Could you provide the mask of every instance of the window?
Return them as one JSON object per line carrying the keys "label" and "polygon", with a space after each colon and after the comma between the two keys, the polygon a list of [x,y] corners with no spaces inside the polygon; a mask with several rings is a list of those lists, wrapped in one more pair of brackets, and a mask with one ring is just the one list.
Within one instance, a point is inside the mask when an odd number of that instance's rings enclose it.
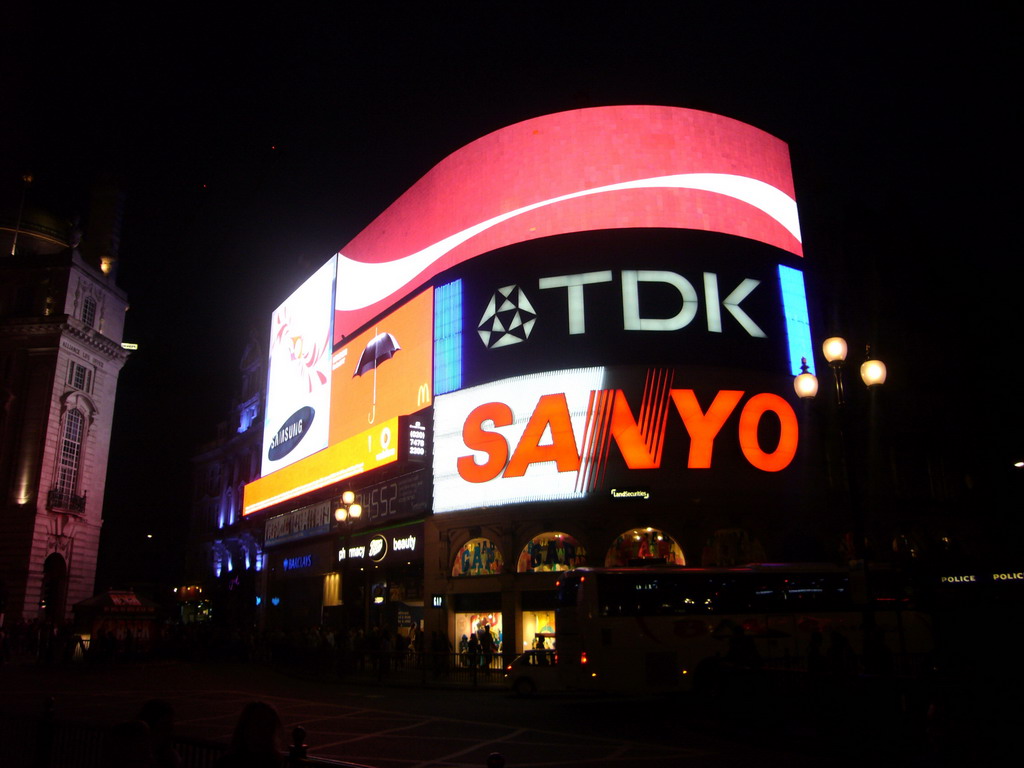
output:
{"label": "window", "polygon": [[456,555],[452,573],[452,577],[467,576],[477,576],[498,574],[502,572],[503,564],[503,559],[499,549],[493,542],[485,538],[474,538],[467,542]]}
{"label": "window", "polygon": [[57,486],[58,490],[68,494],[75,494],[77,490],[78,478],[85,421],[83,413],[77,409],[72,409],[65,414],[64,427],[60,443],[60,451]]}
{"label": "window", "polygon": [[582,544],[573,537],[562,532],[547,532],[534,537],[521,552],[518,560],[517,571],[521,573],[528,572],[563,571],[586,565],[586,551]]}
{"label": "window", "polygon": [[97,303],[95,299],[91,296],[84,299],[82,314],[82,320],[84,324],[91,328],[95,327]]}
{"label": "window", "polygon": [[91,392],[92,380],[92,370],[74,361],[70,361],[68,369],[67,384],[76,389],[86,392]]}

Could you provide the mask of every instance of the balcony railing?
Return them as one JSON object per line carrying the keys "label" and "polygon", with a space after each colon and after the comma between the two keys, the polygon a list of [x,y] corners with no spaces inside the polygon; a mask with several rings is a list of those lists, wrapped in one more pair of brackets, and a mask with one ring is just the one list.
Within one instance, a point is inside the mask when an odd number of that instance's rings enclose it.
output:
{"label": "balcony railing", "polygon": [[48,493],[47,504],[47,508],[52,511],[63,512],[81,515],[85,513],[86,497],[84,493],[79,496],[66,489],[54,487]]}

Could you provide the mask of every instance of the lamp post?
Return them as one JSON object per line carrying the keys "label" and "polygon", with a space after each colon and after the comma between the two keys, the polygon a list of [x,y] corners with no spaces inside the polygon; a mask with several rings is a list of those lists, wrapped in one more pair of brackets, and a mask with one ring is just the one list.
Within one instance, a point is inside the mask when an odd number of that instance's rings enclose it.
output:
{"label": "lamp post", "polygon": [[344,532],[342,578],[342,602],[345,619],[345,631],[349,631],[353,626],[353,592],[350,577],[351,568],[349,561],[351,533],[353,525],[361,516],[362,510],[361,505],[355,502],[355,495],[353,491],[347,490],[342,493],[341,501],[334,513],[336,521],[343,527]]}
{"label": "lamp post", "polygon": [[[850,508],[848,517],[851,524],[851,550],[849,554],[851,565],[859,564],[862,574],[865,604],[864,613],[864,632],[865,648],[874,623],[866,541],[867,531],[865,505],[858,474],[851,468],[849,458],[849,441],[851,422],[848,397],[845,390],[844,369],[848,352],[847,341],[840,337],[830,337],[823,342],[822,353],[832,371],[838,428],[838,451]],[[866,349],[865,359],[860,368],[860,375],[864,384],[872,394],[886,380],[886,368],[883,362],[872,358],[869,345]],[[794,378],[794,388],[798,396],[805,400],[813,399],[818,394],[818,380],[810,371],[804,357],[801,368],[802,372]]]}
{"label": "lamp post", "polygon": [[[850,419],[848,399],[845,388],[844,369],[848,352],[847,342],[842,337],[830,337],[823,342],[822,352],[833,374],[833,388],[838,417],[840,464],[844,473],[854,526],[853,558],[863,560],[867,559],[864,549],[865,520],[863,505],[857,473],[850,469],[848,444],[850,428]],[[884,383],[886,378],[886,366],[882,361],[872,358],[869,345],[866,349],[866,358],[860,367],[860,376],[868,390],[873,390]],[[819,388],[817,378],[809,371],[806,358],[803,358],[801,368],[802,372],[794,378],[794,388],[799,398],[807,400],[815,398]]]}

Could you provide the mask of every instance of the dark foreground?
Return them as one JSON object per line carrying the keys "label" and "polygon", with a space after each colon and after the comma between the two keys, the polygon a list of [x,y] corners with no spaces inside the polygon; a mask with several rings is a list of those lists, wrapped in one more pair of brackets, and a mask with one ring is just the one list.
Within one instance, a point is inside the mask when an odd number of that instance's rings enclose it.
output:
{"label": "dark foreground", "polygon": [[394,675],[381,682],[371,679],[343,682],[293,670],[280,671],[263,665],[218,662],[140,661],[128,663],[42,667],[26,662],[0,666],[0,766],[35,766],[31,730],[52,697],[57,722],[83,723],[100,730],[133,718],[142,702],[155,696],[170,701],[176,712],[176,735],[183,740],[226,745],[240,709],[250,700],[265,700],[278,709],[289,733],[296,724],[306,728],[310,755],[388,768],[476,768],[485,765],[489,754],[500,751],[509,767],[612,768],[678,766],[843,766],[877,762],[910,765],[985,765],[1000,753],[1001,743],[1024,722],[1015,692],[1001,689],[998,681],[971,679],[898,680],[777,678],[766,674],[723,676],[708,694],[661,696],[591,696],[553,695],[518,700],[499,688],[424,687],[422,680]]}

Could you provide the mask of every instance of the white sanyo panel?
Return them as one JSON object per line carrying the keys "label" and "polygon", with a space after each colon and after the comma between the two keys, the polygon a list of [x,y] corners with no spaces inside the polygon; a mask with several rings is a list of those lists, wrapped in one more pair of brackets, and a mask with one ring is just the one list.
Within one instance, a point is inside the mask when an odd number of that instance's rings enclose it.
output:
{"label": "white sanyo panel", "polygon": [[[476,408],[489,403],[503,403],[511,409],[513,417],[511,425],[497,427],[490,421],[480,425],[484,430],[501,436],[508,447],[508,455],[512,456],[541,396],[561,393],[565,395],[578,454],[581,450],[590,392],[604,388],[605,370],[602,366],[544,373],[506,379],[440,396],[435,400],[433,477],[434,481],[434,512],[438,513],[523,502],[583,497],[576,489],[578,471],[559,472],[554,462],[532,463],[521,477],[504,477],[502,471],[486,482],[469,482],[458,472],[459,457],[473,457],[476,464],[484,464],[488,459],[487,452],[474,450],[466,445],[463,431],[467,420]],[[546,429],[538,444],[550,444],[550,430]]]}

